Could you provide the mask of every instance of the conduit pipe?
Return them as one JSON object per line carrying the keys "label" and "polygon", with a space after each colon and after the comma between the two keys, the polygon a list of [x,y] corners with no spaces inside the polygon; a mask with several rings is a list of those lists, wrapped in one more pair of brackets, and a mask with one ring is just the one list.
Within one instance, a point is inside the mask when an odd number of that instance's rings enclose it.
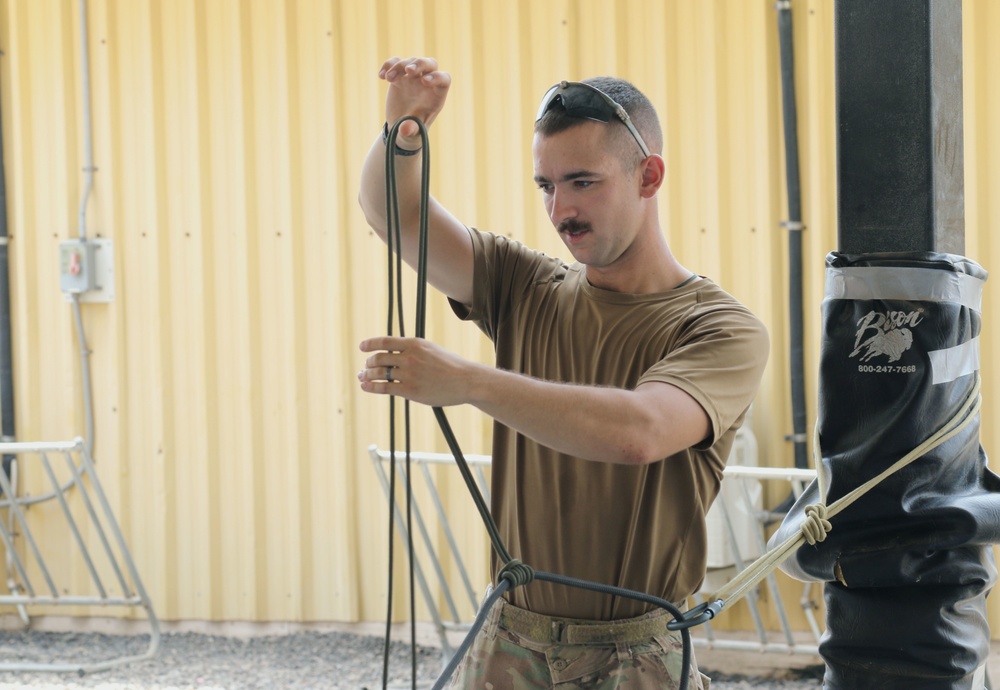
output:
{"label": "conduit pipe", "polygon": [[[0,122],[0,442],[15,442],[15,418],[10,299],[9,244],[8,221],[2,129]],[[14,461],[14,455],[4,455],[2,462],[3,471],[9,478],[11,474],[11,466]]]}
{"label": "conduit pipe", "polygon": [[[91,105],[87,8],[87,0],[79,0],[82,110],[84,143],[84,164],[83,171],[85,175],[84,189],[79,206],[78,235],[81,242],[85,242],[87,238],[87,208],[96,170],[93,159],[93,140],[91,116]],[[93,401],[90,364],[90,351],[87,345],[83,323],[79,295],[73,294],[72,305],[80,350],[85,422],[85,444],[89,455],[94,458],[94,428]]]}
{"label": "conduit pipe", "polygon": [[789,0],[782,0],[776,3],[780,51],[787,194],[788,198],[788,220],[781,224],[788,230],[789,288],[789,354],[793,431],[786,439],[793,442],[795,467],[805,470],[809,466],[807,446],[805,386],[804,382],[802,232],[805,228],[802,222],[801,195],[797,130],[797,117],[794,75],[794,59],[791,4]]}
{"label": "conduit pipe", "polygon": [[81,241],[86,241],[86,217],[88,200],[93,187],[94,176],[93,145],[91,113],[90,73],[89,64],[87,4],[85,0],[79,0],[80,41],[81,59],[81,78],[82,108],[85,164],[83,170],[85,174],[85,184],[79,207],[78,234]]}

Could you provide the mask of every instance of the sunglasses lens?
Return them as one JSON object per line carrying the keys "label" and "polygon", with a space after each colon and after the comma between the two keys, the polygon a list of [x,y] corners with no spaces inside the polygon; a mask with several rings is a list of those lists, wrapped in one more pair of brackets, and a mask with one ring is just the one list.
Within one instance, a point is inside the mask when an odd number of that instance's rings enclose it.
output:
{"label": "sunglasses lens", "polygon": [[583,84],[577,83],[562,83],[554,86],[543,97],[539,110],[536,116],[536,122],[542,118],[546,112],[551,109],[556,102],[561,102],[569,116],[590,119],[607,123],[615,113],[614,107],[606,101],[604,96],[599,92]]}
{"label": "sunglasses lens", "polygon": [[614,113],[613,108],[607,103],[603,99],[600,95],[588,90],[582,90],[573,95],[573,104],[567,104],[567,112],[574,117],[581,117],[608,123]]}
{"label": "sunglasses lens", "polygon": [[543,97],[537,113],[535,121],[540,120],[553,104],[555,97],[562,87],[558,84],[549,89]]}

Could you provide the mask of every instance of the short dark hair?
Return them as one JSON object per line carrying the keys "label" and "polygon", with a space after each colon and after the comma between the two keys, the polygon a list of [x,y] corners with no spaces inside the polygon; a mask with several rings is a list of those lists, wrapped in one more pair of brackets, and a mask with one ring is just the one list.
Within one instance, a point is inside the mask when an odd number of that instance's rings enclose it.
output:
{"label": "short dark hair", "polygon": [[[652,153],[662,153],[663,137],[660,122],[654,107],[647,97],[631,83],[621,78],[604,76],[585,79],[583,82],[599,89],[623,107]],[[543,136],[552,136],[587,121],[586,119],[570,116],[558,101],[535,124],[534,131]],[[626,169],[634,169],[644,156],[628,129],[616,117],[607,124],[613,128],[609,132],[614,136]]]}

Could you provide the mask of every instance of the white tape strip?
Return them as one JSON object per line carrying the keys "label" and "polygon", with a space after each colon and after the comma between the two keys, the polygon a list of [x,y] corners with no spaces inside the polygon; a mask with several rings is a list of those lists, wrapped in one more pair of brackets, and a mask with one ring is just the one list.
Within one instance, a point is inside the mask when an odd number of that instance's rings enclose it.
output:
{"label": "white tape strip", "polygon": [[935,301],[954,302],[978,312],[982,312],[982,294],[984,281],[968,274],[944,270],[912,267],[849,267],[845,268],[828,268],[826,275],[826,299]]}
{"label": "white tape strip", "polygon": [[978,336],[961,345],[950,348],[928,352],[930,362],[932,370],[932,384],[948,383],[966,375],[974,373],[980,369],[980,344]]}

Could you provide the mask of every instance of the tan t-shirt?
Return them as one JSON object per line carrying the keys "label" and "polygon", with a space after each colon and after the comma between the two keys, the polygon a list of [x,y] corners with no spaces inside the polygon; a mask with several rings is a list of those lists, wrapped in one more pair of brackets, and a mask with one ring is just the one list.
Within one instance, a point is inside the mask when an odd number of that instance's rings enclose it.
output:
{"label": "tan t-shirt", "polygon": [[[470,229],[475,249],[474,302],[470,310],[452,303],[459,317],[475,321],[495,343],[497,367],[551,381],[632,389],[646,381],[666,382],[685,390],[703,406],[711,421],[711,434],[701,445],[647,466],[634,467],[582,460],[549,449],[498,423],[494,425],[491,511],[510,554],[535,569],[640,591],[678,603],[697,590],[704,576],[706,563],[706,512],[716,496],[734,436],[756,392],[768,354],[768,338],[763,324],[748,310],[711,281],[703,279],[667,293],[634,296],[591,287],[580,264],[568,265],[506,238]],[[508,595],[513,604],[542,614],[583,619],[611,620],[638,616],[653,607],[638,601],[535,580]],[[494,553],[494,571],[500,566]]]}

